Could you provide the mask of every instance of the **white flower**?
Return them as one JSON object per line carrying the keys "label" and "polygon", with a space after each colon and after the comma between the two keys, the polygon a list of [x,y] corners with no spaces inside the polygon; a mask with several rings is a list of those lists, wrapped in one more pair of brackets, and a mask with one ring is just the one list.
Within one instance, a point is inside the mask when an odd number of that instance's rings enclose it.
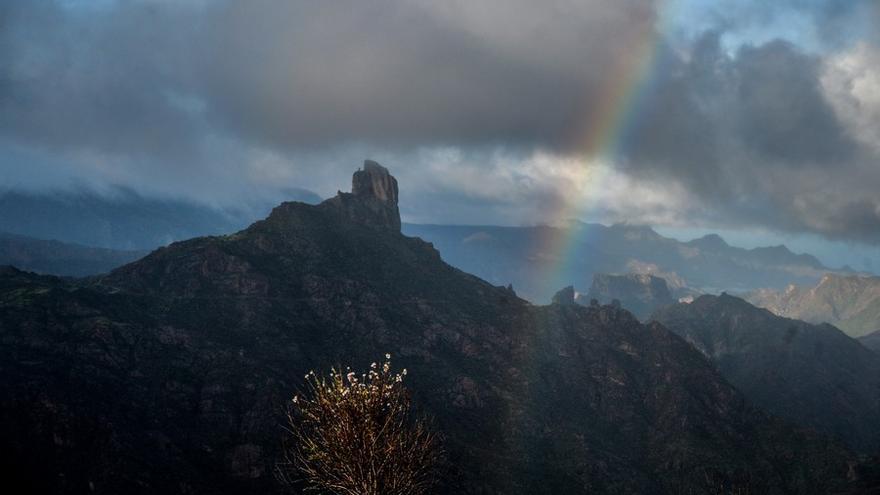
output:
{"label": "white flower", "polygon": [[386,353],[385,356],[385,358],[390,360],[391,359],[391,355],[390,353]]}

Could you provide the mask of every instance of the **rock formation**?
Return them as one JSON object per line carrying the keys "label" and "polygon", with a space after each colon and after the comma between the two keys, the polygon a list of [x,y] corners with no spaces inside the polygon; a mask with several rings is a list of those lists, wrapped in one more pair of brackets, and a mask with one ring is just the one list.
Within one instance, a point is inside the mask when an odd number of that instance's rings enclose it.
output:
{"label": "rock formation", "polygon": [[664,279],[649,274],[627,274],[621,275],[595,274],[589,292],[577,301],[586,305],[588,300],[595,299],[601,303],[608,304],[615,300],[619,300],[622,306],[643,320],[649,317],[653,312],[659,308],[670,305],[675,302]]}
{"label": "rock formation", "polygon": [[355,172],[353,176],[351,193],[340,193],[329,202],[344,211],[346,215],[359,223],[380,228],[386,228],[400,232],[401,224],[398,203],[398,185],[397,181],[386,168],[371,160],[366,160],[362,169]]}

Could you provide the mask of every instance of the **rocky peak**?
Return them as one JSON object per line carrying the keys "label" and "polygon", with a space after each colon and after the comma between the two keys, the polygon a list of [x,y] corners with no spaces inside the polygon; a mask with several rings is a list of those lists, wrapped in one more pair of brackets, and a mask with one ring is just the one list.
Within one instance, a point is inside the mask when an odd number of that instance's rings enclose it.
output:
{"label": "rocky peak", "polygon": [[358,170],[353,174],[352,183],[352,193],[345,193],[339,192],[337,196],[325,202],[339,209],[348,217],[360,223],[374,227],[389,229],[400,232],[401,224],[398,206],[398,185],[397,181],[386,168],[371,160],[365,160],[363,168]]}
{"label": "rocky peak", "polygon": [[389,173],[388,169],[371,160],[365,160],[363,169],[356,171],[353,176],[352,183],[352,194],[360,198],[371,198],[397,206],[398,202],[398,185],[396,179]]}
{"label": "rocky peak", "polygon": [[661,307],[672,304],[675,302],[664,279],[648,274],[627,274],[619,275],[596,273],[588,293],[583,299],[596,299],[603,304],[607,304],[616,300],[640,319],[647,319],[653,311]]}

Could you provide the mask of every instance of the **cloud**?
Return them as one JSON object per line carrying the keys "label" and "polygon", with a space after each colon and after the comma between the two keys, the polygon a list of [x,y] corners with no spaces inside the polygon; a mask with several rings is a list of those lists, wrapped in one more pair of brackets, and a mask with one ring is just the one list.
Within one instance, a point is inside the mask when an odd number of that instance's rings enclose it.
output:
{"label": "cloud", "polygon": [[840,121],[850,135],[864,144],[880,153],[880,49],[863,42],[858,44],[851,49],[831,56],[825,61],[820,81],[824,92]]}
{"label": "cloud", "polygon": [[[0,9],[0,180],[32,187],[74,180],[117,183],[155,194],[185,195],[211,203],[233,202],[285,186],[306,187],[327,196],[346,183],[352,167],[367,155],[387,163],[401,179],[405,215],[417,221],[507,223],[553,222],[571,215],[678,225],[758,226],[792,232],[812,232],[831,237],[880,242],[877,201],[872,187],[880,182],[876,38],[862,27],[878,10],[872,1],[805,0],[730,2],[627,0],[572,0],[491,2],[399,0],[317,2],[269,0],[229,1],[38,2],[9,0]],[[615,156],[603,159],[582,149],[583,133],[612,90],[627,82],[613,73],[621,61],[637,60],[649,42],[660,54]]]}

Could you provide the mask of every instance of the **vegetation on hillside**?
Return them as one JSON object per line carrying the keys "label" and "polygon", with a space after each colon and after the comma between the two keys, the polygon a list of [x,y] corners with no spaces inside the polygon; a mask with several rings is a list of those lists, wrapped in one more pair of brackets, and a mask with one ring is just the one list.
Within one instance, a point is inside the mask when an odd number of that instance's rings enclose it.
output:
{"label": "vegetation on hillside", "polygon": [[427,492],[436,482],[436,474],[442,452],[438,435],[431,430],[424,419],[414,416],[411,410],[411,400],[403,382],[408,371],[392,372],[389,354],[381,366],[373,362],[368,372],[359,375],[348,368],[344,371],[334,368],[327,377],[311,372],[305,376],[307,385],[304,393],[294,396],[288,415],[288,435],[286,449],[286,463],[280,466],[279,472],[283,480],[289,482],[304,481],[307,489],[340,495],[419,495]]}

